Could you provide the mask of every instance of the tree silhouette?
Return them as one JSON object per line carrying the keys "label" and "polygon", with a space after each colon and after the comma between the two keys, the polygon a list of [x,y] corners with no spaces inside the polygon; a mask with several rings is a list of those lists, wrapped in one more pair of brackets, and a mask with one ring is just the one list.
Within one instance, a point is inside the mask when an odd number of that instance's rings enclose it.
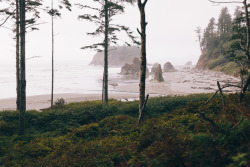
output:
{"label": "tree silhouette", "polygon": [[[113,44],[117,45],[117,41],[119,40],[118,35],[118,33],[122,31],[126,32],[127,36],[131,39],[133,44],[139,44],[136,40],[136,36],[133,36],[133,32],[127,27],[123,25],[115,24],[112,21],[113,17],[120,14],[124,12],[125,4],[133,4],[135,0],[95,0],[93,1],[99,4],[99,8],[88,6],[87,5],[77,4],[80,8],[85,8],[93,10],[97,14],[87,14],[81,15],[77,18],[82,19],[83,19],[94,23],[98,25],[97,29],[93,32],[86,34],[93,36],[101,36],[105,39],[103,41],[92,45],[82,47],[81,49],[94,49],[100,52],[104,50],[104,64],[103,83],[103,87],[102,85],[103,91],[103,100],[107,105],[108,103],[108,54],[109,50],[108,50],[110,45]],[[129,43],[125,42],[127,45],[131,45]]]}
{"label": "tree silhouette", "polygon": [[137,30],[141,37],[141,58],[140,56],[141,61],[140,70],[140,83],[139,87],[140,91],[139,96],[139,116],[138,123],[140,123],[143,117],[143,112],[145,108],[147,102],[148,96],[145,100],[145,90],[146,84],[145,86],[146,72],[146,67],[147,63],[146,54],[146,27],[147,25],[145,11],[145,7],[148,1],[149,0],[144,0],[143,4],[141,0],[137,0],[138,7],[140,12],[140,20],[141,30],[137,29]]}

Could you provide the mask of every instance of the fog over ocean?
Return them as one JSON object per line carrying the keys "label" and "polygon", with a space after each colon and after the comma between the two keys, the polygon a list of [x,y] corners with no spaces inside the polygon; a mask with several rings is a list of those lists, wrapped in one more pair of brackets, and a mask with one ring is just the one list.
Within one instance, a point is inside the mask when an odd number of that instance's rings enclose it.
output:
{"label": "fog over ocean", "polygon": [[[102,83],[103,67],[99,66],[77,65],[65,65],[61,64],[59,65],[55,65],[55,79],[54,92],[55,94],[64,93],[73,93],[77,94],[88,93],[101,93],[102,87]],[[26,66],[27,93],[27,96],[39,95],[50,94],[51,92],[51,65],[30,65],[30,64]],[[16,98],[16,74],[14,65],[0,65],[0,71],[1,75],[0,76],[0,99],[12,98]],[[109,68],[109,76],[113,77],[117,76],[120,71],[120,68]]]}

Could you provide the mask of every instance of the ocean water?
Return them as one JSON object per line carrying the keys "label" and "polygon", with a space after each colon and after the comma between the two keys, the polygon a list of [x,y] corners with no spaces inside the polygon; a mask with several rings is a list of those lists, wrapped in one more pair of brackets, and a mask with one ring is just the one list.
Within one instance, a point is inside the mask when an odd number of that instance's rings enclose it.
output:
{"label": "ocean water", "polygon": [[[99,66],[77,65],[55,65],[54,94],[67,93],[73,93],[78,94],[87,93],[85,94],[92,93],[101,93],[102,87],[103,67]],[[26,65],[26,74],[27,86],[26,88],[27,96],[42,95],[51,93],[51,65]],[[16,82],[15,65],[0,65],[0,99],[12,98],[16,97]],[[120,68],[109,68],[109,77],[114,77],[119,76]]]}

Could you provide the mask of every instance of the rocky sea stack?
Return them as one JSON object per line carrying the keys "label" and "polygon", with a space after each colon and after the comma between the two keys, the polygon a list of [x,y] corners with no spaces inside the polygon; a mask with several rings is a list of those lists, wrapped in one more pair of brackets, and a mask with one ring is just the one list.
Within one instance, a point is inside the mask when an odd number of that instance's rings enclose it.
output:
{"label": "rocky sea stack", "polygon": [[168,62],[164,64],[164,72],[177,72],[177,71],[170,62]]}
{"label": "rocky sea stack", "polygon": [[[121,72],[119,72],[123,75],[127,75],[128,76],[127,79],[138,79],[140,75],[140,62],[139,58],[134,58],[133,62],[131,63],[133,64],[130,64],[126,63],[123,67],[122,65]],[[147,67],[147,72],[148,74],[149,70]]]}
{"label": "rocky sea stack", "polygon": [[159,64],[157,63],[153,64],[153,65],[151,69],[151,73],[155,73],[155,72],[157,69]]}
{"label": "rocky sea stack", "polygon": [[154,81],[161,82],[165,81],[164,80],[162,75],[162,71],[161,66],[162,65],[158,64],[154,71]]}
{"label": "rocky sea stack", "polygon": [[187,66],[191,66],[192,65],[192,61],[188,61],[186,64]]}

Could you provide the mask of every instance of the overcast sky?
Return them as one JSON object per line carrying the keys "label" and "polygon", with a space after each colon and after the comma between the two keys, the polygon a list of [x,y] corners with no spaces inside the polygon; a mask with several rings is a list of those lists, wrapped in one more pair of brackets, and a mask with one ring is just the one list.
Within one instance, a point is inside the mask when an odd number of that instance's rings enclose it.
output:
{"label": "overcast sky", "polygon": [[[147,55],[148,63],[153,63],[157,62],[163,64],[168,61],[172,62],[175,65],[180,65],[184,64],[188,61],[192,61],[194,65],[197,62],[200,55],[200,51],[195,32],[196,27],[200,26],[202,29],[206,27],[211,17],[218,18],[221,8],[226,5],[215,5],[206,0],[148,0],[146,8],[146,17],[148,22],[147,31]],[[83,46],[91,44],[101,39],[86,36],[86,32],[94,31],[94,25],[85,21],[80,21],[77,19],[78,15],[83,13],[83,10],[80,10],[74,7],[72,12],[63,11],[62,18],[55,21],[55,62],[62,64],[89,64],[96,51],[84,50],[79,49]],[[27,37],[27,57],[39,56],[39,58],[28,60],[27,64],[33,63],[40,63],[51,64],[51,32],[50,17],[44,17],[44,20],[48,23],[39,26],[40,30],[33,32],[28,32]],[[12,31],[0,27],[0,64],[15,64],[15,41],[12,39],[14,35]],[[135,5],[126,7],[126,13],[116,18],[115,21],[130,27],[135,33],[137,36],[136,28],[139,28],[140,24],[138,8]],[[226,4],[232,15],[237,4]],[[71,0],[72,4],[78,0]],[[10,23],[6,26],[11,25],[11,21]]]}

